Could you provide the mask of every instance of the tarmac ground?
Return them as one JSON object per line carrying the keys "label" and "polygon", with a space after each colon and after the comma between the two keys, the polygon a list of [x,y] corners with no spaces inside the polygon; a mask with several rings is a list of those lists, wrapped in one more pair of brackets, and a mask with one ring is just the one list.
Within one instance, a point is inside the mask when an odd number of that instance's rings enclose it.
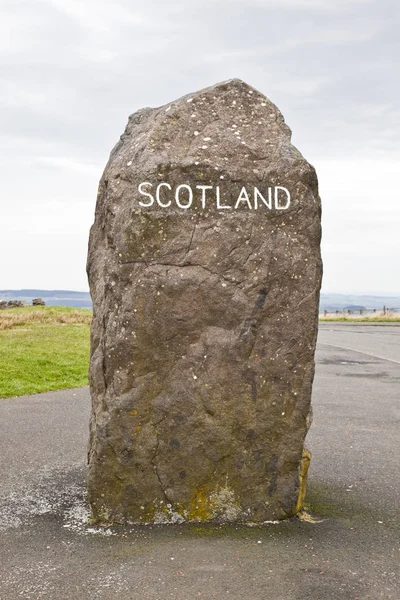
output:
{"label": "tarmac ground", "polygon": [[88,388],[82,388],[0,401],[0,600],[40,599],[57,600],[191,600],[195,598],[251,600],[400,600],[399,566],[400,562],[400,434],[400,326],[324,323],[320,327],[316,359],[317,365],[313,393],[314,421],[307,438],[307,446],[313,453],[306,501],[309,520],[294,519],[255,527],[242,526],[172,525],[100,528],[89,525],[85,491],[85,469],[90,401]]}

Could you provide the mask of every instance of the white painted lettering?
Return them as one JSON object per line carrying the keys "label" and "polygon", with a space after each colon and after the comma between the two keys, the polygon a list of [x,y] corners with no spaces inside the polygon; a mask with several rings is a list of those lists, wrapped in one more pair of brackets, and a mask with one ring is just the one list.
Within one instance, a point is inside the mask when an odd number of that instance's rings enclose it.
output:
{"label": "white painted lettering", "polygon": [[[138,190],[142,197],[136,200],[141,207],[148,208],[154,206],[163,209],[172,209],[174,205],[186,211],[193,206],[195,210],[205,211],[213,206],[219,210],[247,209],[252,210],[272,210],[283,211],[289,209],[291,202],[291,195],[288,189],[282,186],[266,186],[261,190],[254,186],[247,186],[237,187],[236,193],[232,191],[231,185],[226,186],[227,181],[216,185],[196,185],[192,188],[189,184],[185,183],[178,185],[171,184],[165,181],[152,183],[147,180],[138,185]],[[155,193],[151,193],[154,186]]]}
{"label": "white painted lettering", "polygon": [[233,207],[229,205],[221,205],[220,200],[220,187],[218,186],[216,186],[216,193],[217,205],[217,209],[230,209]]}
{"label": "white painted lettering", "polygon": [[[190,186],[186,184],[181,184],[176,188],[175,197],[176,202],[179,208],[186,209],[187,209],[191,206],[193,199],[193,192]],[[180,194],[180,190],[185,188],[188,192],[188,204],[184,205],[185,204],[181,204],[179,196]]]}
{"label": "white painted lettering", "polygon": [[166,187],[170,190],[172,189],[171,185],[165,182],[161,182],[157,187],[156,192],[156,198],[157,202],[160,207],[165,208],[169,207],[171,204],[171,200],[165,203],[162,203],[160,197],[160,191],[162,187]]}
{"label": "white painted lettering", "polygon": [[139,205],[144,207],[148,207],[153,205],[154,201],[154,197],[149,193],[142,190],[142,186],[148,186],[152,187],[152,184],[149,182],[143,182],[139,184],[138,189],[139,193],[140,193],[145,196],[147,196],[152,200],[148,203],[146,203],[139,201]]}
{"label": "white painted lettering", "polygon": [[196,189],[198,189],[202,190],[202,198],[201,196],[202,208],[205,209],[206,207],[206,190],[208,189],[212,189],[212,186],[208,185],[196,185]]}
{"label": "white painted lettering", "polygon": [[272,208],[272,191],[270,187],[268,189],[268,200],[264,198],[264,197],[258,189],[257,187],[254,187],[254,209],[258,209],[258,198],[260,198],[263,203],[270,209]]}
{"label": "white painted lettering", "polygon": [[246,188],[243,186],[241,189],[241,190],[234,208],[237,209],[240,203],[242,202],[246,202],[248,206],[249,209],[253,209],[252,208],[248,194]]}
{"label": "white painted lettering", "polygon": [[[285,187],[277,186],[275,188],[274,202],[276,210],[286,210],[290,205],[290,193]],[[279,190],[282,190],[286,195],[286,203],[285,205],[281,205],[279,201]]]}

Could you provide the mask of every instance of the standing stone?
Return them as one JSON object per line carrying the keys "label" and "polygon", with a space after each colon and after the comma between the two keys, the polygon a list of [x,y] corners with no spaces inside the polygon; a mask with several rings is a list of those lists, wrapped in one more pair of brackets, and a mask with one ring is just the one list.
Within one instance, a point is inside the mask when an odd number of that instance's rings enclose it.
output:
{"label": "standing stone", "polygon": [[289,517],[301,508],[309,456],[303,449],[309,422],[321,276],[320,237],[320,202],[315,170],[290,143],[291,133],[277,107],[258,91],[236,78],[208,88],[156,109],[145,108],[132,115],[120,140],[113,150],[100,182],[95,219],[89,242],[88,273],[94,310],[91,337],[90,379],[92,402],[88,486],[94,520],[102,522],[262,521]]}

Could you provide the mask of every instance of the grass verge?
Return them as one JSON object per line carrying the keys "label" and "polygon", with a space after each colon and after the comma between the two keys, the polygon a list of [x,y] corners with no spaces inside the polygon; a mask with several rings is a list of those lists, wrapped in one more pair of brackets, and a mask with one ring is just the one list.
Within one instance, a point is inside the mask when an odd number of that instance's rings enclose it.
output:
{"label": "grass verge", "polygon": [[[67,307],[29,307],[0,310],[0,398],[4,398],[88,385],[88,374],[90,336],[90,323],[92,314],[90,310]],[[325,317],[320,317],[320,321],[373,322],[400,322],[400,314],[377,314],[373,316],[339,315],[329,314]]]}
{"label": "grass verge", "polygon": [[319,320],[323,322],[356,322],[369,323],[367,322],[376,323],[393,323],[400,322],[400,314],[387,312],[387,313],[380,312],[367,315],[345,314],[342,313],[338,314],[332,313],[328,313],[326,316],[322,315],[319,316]]}
{"label": "grass verge", "polygon": [[66,307],[25,307],[0,311],[0,398],[4,398],[88,385],[89,348],[91,311]]}

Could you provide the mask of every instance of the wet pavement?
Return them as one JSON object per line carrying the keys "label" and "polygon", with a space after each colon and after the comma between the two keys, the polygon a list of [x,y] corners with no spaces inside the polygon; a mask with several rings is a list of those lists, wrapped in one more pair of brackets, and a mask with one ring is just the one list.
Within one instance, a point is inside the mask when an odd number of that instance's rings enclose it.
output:
{"label": "wet pavement", "polygon": [[370,325],[325,323],[320,326],[316,375],[313,393],[314,419],[306,444],[313,454],[306,502],[310,521],[295,518],[284,522],[257,527],[192,525],[100,528],[89,525],[84,483],[90,400],[87,388],[63,391],[0,401],[0,600],[14,600],[23,598],[56,600],[81,599],[181,600],[223,598],[246,600],[400,600],[399,566],[400,562],[400,434],[400,327]]}

